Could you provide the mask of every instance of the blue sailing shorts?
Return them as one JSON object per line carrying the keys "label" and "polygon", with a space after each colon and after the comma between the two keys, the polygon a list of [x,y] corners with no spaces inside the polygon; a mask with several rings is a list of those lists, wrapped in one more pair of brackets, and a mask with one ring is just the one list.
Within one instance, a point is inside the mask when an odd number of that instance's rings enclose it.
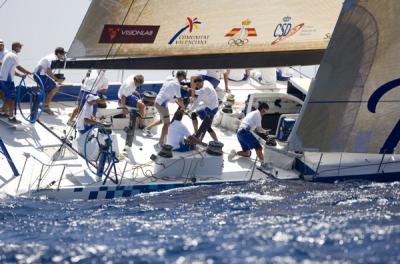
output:
{"label": "blue sailing shorts", "polygon": [[43,84],[44,88],[46,94],[50,92],[52,90],[57,86],[54,80],[50,78],[46,75],[41,75],[37,73],[37,76],[35,74],[34,79],[34,80],[39,83],[38,77],[37,77],[38,75]]}
{"label": "blue sailing shorts", "polygon": [[245,129],[240,129],[237,134],[237,137],[239,142],[241,146],[243,151],[248,151],[252,149],[260,149],[262,148],[259,142],[258,141],[250,131],[251,130]]}
{"label": "blue sailing shorts", "polygon": [[3,91],[6,101],[13,99],[15,99],[16,95],[16,90],[15,85],[13,81],[0,81],[0,90]]}

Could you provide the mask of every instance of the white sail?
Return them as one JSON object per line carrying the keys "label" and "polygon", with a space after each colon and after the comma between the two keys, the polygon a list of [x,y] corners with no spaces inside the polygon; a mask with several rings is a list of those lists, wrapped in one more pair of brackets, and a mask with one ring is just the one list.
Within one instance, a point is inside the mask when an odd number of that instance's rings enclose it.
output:
{"label": "white sail", "polygon": [[400,125],[400,72],[399,68],[400,58],[400,29],[398,25],[398,15],[400,11],[400,1],[384,0],[380,1],[346,1],[321,64],[312,89],[309,93],[302,116],[291,135],[289,148],[295,150],[308,150],[324,152],[336,152],[399,153]]}
{"label": "white sail", "polygon": [[236,1],[226,0],[134,0],[93,0],[84,20],[69,50],[69,58],[125,58],[179,56],[192,55],[228,54],[278,52],[294,52],[325,49],[339,14],[342,4],[342,0],[309,0],[306,5],[303,1],[295,0],[269,0]]}

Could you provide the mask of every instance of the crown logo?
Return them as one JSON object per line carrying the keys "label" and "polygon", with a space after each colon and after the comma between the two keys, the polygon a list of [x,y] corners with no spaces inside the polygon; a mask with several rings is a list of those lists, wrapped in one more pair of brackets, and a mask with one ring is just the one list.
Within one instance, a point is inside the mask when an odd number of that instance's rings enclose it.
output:
{"label": "crown logo", "polygon": [[285,22],[289,22],[291,19],[291,17],[289,16],[287,16],[283,18],[284,23]]}
{"label": "crown logo", "polygon": [[242,20],[242,25],[245,26],[249,26],[251,23],[252,22],[248,19],[247,19],[243,21]]}

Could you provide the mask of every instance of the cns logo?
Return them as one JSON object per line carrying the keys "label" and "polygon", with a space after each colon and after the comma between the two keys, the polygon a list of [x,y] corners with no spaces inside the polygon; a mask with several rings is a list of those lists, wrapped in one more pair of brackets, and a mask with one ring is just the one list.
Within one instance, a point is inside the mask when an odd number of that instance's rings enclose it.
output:
{"label": "cns logo", "polygon": [[170,45],[202,45],[207,44],[207,41],[209,37],[209,35],[205,35],[195,34],[195,31],[199,30],[200,26],[203,23],[197,19],[199,18],[193,18],[187,17],[185,23],[185,25],[173,36],[168,43]]}
{"label": "cns logo", "polygon": [[292,25],[291,21],[291,17],[287,16],[283,18],[282,22],[278,24],[275,28],[273,35],[273,36],[277,38],[270,44],[274,45],[283,40],[295,34],[299,31],[304,27],[304,23],[301,23],[295,26]]}
{"label": "cns logo", "polygon": [[255,37],[257,36],[256,29],[251,27],[247,27],[252,23],[249,19],[245,19],[247,20],[242,21],[242,27],[240,28],[238,27],[234,28],[228,32],[225,36],[226,37],[230,37],[230,39],[227,43],[231,46],[242,46],[248,43],[249,41],[248,37]]}

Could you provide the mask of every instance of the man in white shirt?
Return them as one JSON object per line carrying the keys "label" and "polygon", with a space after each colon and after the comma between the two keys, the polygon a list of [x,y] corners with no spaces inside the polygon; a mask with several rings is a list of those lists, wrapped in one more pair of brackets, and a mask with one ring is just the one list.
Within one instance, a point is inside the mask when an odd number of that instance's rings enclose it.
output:
{"label": "man in white shirt", "polygon": [[226,72],[228,76],[228,80],[236,82],[247,81],[249,76],[250,76],[250,69],[244,69],[246,70],[240,69],[229,69],[231,70],[227,70]]}
{"label": "man in white shirt", "polygon": [[99,96],[91,94],[88,94],[86,97],[85,103],[77,119],[76,129],[78,130],[80,134],[84,134],[85,133],[89,130],[95,125],[103,125],[103,123],[95,118],[93,114],[93,107],[96,103],[99,98]]}
{"label": "man in white shirt", "polygon": [[[71,115],[67,124],[72,125],[74,119],[79,112],[83,107],[86,101],[87,95],[91,94],[96,95],[101,94],[105,94],[108,89],[108,80],[105,75],[105,70],[92,70],[89,75],[83,81],[80,92],[78,98],[78,105],[73,111]],[[95,115],[97,111],[97,102],[93,108],[93,114]]]}
{"label": "man in white shirt", "polygon": [[262,116],[266,115],[269,108],[268,104],[262,101],[259,105],[258,110],[253,111],[247,114],[242,121],[237,133],[237,137],[240,144],[243,150],[235,153],[232,153],[231,157],[238,155],[244,157],[251,157],[251,149],[255,149],[258,159],[263,163],[264,157],[262,147],[256,138],[250,131],[257,130],[261,132],[265,132],[262,128]]}
{"label": "man in white shirt", "polygon": [[170,123],[170,116],[168,108],[168,102],[175,100],[175,102],[179,105],[181,109],[185,109],[184,103],[181,97],[181,82],[186,79],[186,72],[182,71],[178,71],[175,80],[170,81],[166,81],[161,88],[155,100],[155,106],[160,116],[160,120],[154,122],[144,129],[145,134],[150,134],[150,129],[162,123],[163,125],[158,145],[160,146],[164,144],[164,139],[168,131],[168,127]]}
{"label": "man in white shirt", "polygon": [[[197,111],[192,113],[191,117],[193,125],[195,132],[195,137],[202,141],[206,132],[208,132],[214,141],[218,141],[217,136],[212,127],[212,122],[214,117],[218,110],[219,103],[217,94],[211,83],[205,80],[203,80],[202,76],[199,76],[194,79],[196,90],[192,90],[192,97],[196,103],[202,103],[200,107]],[[197,119],[198,115],[202,121],[199,129]],[[197,96],[197,98],[194,97]]]}
{"label": "man in white shirt", "polygon": [[[207,81],[211,83],[214,88],[217,89],[220,83],[221,76],[223,76],[225,87],[225,92],[230,92],[228,85],[228,72],[220,69],[208,69],[210,70],[206,70],[206,74],[203,74],[197,75],[203,78],[202,79]],[[195,87],[194,80],[198,76],[193,76],[191,79],[191,87],[193,88]]]}
{"label": "man in white shirt", "polygon": [[[62,47],[55,48],[54,54],[50,54],[42,58],[38,63],[34,71],[38,76],[43,84],[46,95],[44,106],[44,111],[49,114],[53,115],[54,114],[50,107],[50,103],[57,92],[58,92],[59,88],[56,82],[62,84],[63,80],[56,77],[52,72],[51,65],[52,61],[59,60],[65,60],[65,53],[66,53]],[[35,75],[35,79],[38,83],[39,81]]]}
{"label": "man in white shirt", "polygon": [[[118,91],[119,105],[124,108],[124,113],[126,116],[129,112],[128,107],[137,108],[141,117],[145,117],[145,103],[141,100],[141,96],[138,88],[142,86],[144,82],[144,78],[143,75],[131,75],[122,83]],[[139,129],[144,128],[144,123],[142,118],[139,118]]]}
{"label": "man in white shirt", "polygon": [[[1,69],[2,61],[5,55],[8,51],[6,50],[4,45],[4,41],[0,39],[0,71]],[[6,105],[5,103],[5,99],[6,101],[4,94],[1,89],[1,86],[0,89],[0,100],[2,101],[2,105],[1,112],[5,112]]]}
{"label": "man in white shirt", "polygon": [[18,42],[14,42],[12,45],[12,51],[7,53],[4,57],[2,61],[2,66],[0,70],[0,91],[1,89],[5,98],[5,103],[6,105],[4,109],[6,111],[0,114],[0,115],[4,117],[8,117],[9,122],[16,123],[21,123],[14,116],[14,109],[16,92],[16,88],[14,82],[14,75],[21,77],[25,77],[26,74],[33,74],[27,70],[23,67],[19,65],[18,53],[20,53],[22,48],[22,44]]}
{"label": "man in white shirt", "polygon": [[195,144],[200,144],[204,146],[208,146],[196,138],[192,136],[187,127],[181,122],[183,117],[183,111],[177,110],[174,115],[173,120],[168,128],[167,140],[167,144],[172,146],[174,151],[183,152],[193,150]]}

